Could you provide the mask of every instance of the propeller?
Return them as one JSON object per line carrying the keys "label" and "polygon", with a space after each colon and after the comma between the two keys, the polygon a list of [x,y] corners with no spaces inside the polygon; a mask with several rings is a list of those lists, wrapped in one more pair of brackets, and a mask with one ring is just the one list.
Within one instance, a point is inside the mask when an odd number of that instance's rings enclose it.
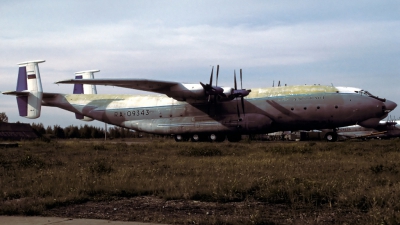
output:
{"label": "propeller", "polygon": [[213,79],[213,71],[214,67],[212,67],[209,84],[203,84],[201,81],[200,83],[202,86],[208,99],[208,102],[210,102],[211,98],[211,96],[214,96],[214,101],[216,101],[217,97],[217,96],[221,96],[225,97],[227,96],[223,93],[224,89],[218,86],[217,87],[218,79],[219,69],[219,65],[217,65],[216,80],[216,86],[214,86],[212,85]]}
{"label": "propeller", "polygon": [[[238,90],[237,87],[236,72],[234,69],[234,90],[233,88],[231,95],[234,97],[232,98],[236,98],[240,97],[241,99],[241,104],[243,113],[245,116],[244,98],[251,92],[250,88],[249,90],[243,89],[242,84],[242,69],[240,69],[240,75],[241,89]],[[237,112],[239,120],[241,120],[239,108],[238,103],[237,101]]]}
{"label": "propeller", "polygon": [[227,96],[223,93],[224,91],[224,89],[218,86],[218,81],[219,69],[219,65],[217,65],[216,78],[216,84],[217,85],[213,86],[213,73],[214,67],[213,65],[210,77],[210,80],[208,84],[203,84],[201,81],[200,83],[204,90],[204,92],[207,97],[208,104],[208,108],[207,110],[209,115],[210,113],[210,111],[211,97],[214,96],[213,102],[214,104],[217,103],[217,98],[218,96],[225,97]]}

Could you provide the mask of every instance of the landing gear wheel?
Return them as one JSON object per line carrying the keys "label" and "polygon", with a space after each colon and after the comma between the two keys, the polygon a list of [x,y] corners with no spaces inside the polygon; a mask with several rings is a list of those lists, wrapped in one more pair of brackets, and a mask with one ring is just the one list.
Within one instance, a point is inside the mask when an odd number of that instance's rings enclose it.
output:
{"label": "landing gear wheel", "polygon": [[239,142],[241,139],[241,134],[229,134],[228,136],[227,134],[228,141],[231,142]]}
{"label": "landing gear wheel", "polygon": [[175,135],[174,138],[176,142],[182,142],[183,140],[183,139],[182,135]]}
{"label": "landing gear wheel", "polygon": [[328,132],[325,136],[325,140],[329,142],[333,142],[337,141],[337,133],[332,132]]}
{"label": "landing gear wheel", "polygon": [[188,141],[189,137],[188,139],[187,135],[178,134],[174,136],[175,141],[178,142],[184,142]]}
{"label": "landing gear wheel", "polygon": [[210,142],[214,142],[217,141],[218,136],[215,134],[212,134],[208,135],[208,138]]}
{"label": "landing gear wheel", "polygon": [[200,136],[197,134],[193,134],[191,137],[191,141],[194,142],[199,142],[200,140]]}
{"label": "landing gear wheel", "polygon": [[192,134],[191,139],[192,142],[200,142],[207,141],[207,135],[203,134]]}
{"label": "landing gear wheel", "polygon": [[215,134],[212,133],[212,134],[207,135],[209,141],[212,142],[223,142],[225,139],[225,134],[219,134],[221,133]]}

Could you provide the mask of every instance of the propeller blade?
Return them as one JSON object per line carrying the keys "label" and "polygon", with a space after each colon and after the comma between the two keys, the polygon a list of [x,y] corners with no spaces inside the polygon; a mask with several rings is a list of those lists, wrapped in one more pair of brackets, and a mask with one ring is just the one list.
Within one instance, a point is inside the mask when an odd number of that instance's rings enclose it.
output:
{"label": "propeller blade", "polygon": [[242,69],[240,69],[240,77],[241,85],[241,89],[243,89],[242,86]]}
{"label": "propeller blade", "polygon": [[212,86],[213,75],[213,71],[214,65],[212,68],[210,79],[209,85]]}
{"label": "propeller blade", "polygon": [[244,116],[245,114],[244,101],[243,95],[241,98],[242,109]]}
{"label": "propeller blade", "polygon": [[216,86],[218,86],[218,79],[219,69],[219,65],[217,65],[216,79]]}
{"label": "propeller blade", "polygon": [[237,86],[236,77],[236,73],[234,69],[234,90],[237,90]]}

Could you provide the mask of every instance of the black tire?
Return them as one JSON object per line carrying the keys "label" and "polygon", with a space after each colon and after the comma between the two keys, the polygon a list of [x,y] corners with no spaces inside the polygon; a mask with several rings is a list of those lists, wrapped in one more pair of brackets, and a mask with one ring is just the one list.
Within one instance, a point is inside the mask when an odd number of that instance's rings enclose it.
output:
{"label": "black tire", "polygon": [[176,142],[182,142],[183,140],[183,139],[182,135],[174,135],[174,138]]}
{"label": "black tire", "polygon": [[192,134],[191,139],[192,142],[200,142],[201,140],[201,139],[200,135],[196,134]]}
{"label": "black tire", "polygon": [[328,132],[325,136],[325,140],[329,142],[336,142],[337,140],[337,133],[333,132]]}
{"label": "black tire", "polygon": [[217,134],[212,133],[208,135],[207,136],[209,141],[212,142],[223,142],[225,140],[226,136],[227,135],[219,133]]}
{"label": "black tire", "polygon": [[190,138],[192,142],[204,142],[208,140],[208,135],[202,133],[200,134],[192,134]]}
{"label": "black tire", "polygon": [[188,136],[186,135],[180,134],[176,134],[178,135],[174,135],[174,138],[176,142],[185,142],[189,140]]}
{"label": "black tire", "polygon": [[218,135],[213,133],[206,135],[208,136],[208,140],[211,142],[216,142],[218,137]]}

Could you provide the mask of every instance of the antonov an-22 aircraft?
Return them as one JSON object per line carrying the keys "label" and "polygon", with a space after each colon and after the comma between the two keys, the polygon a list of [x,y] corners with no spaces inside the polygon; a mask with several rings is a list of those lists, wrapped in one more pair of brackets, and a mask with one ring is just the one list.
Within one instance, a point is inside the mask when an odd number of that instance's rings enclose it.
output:
{"label": "antonov an-22 aircraft", "polygon": [[[367,127],[373,127],[398,105],[394,102],[375,96],[364,90],[357,88],[316,85],[281,86],[277,87],[245,89],[237,89],[236,74],[234,76],[234,88],[217,86],[219,66],[216,72],[216,84],[213,86],[213,70],[208,84],[189,84],[177,82],[141,79],[94,79],[93,73],[98,71],[83,71],[77,73],[75,79],[56,82],[58,84],[74,84],[74,94],[43,93],[38,64],[45,60],[39,60],[20,63],[16,91],[2,92],[7,95],[16,95],[20,116],[33,119],[40,117],[41,105],[56,107],[75,113],[77,119],[86,121],[95,120],[143,132],[167,135],[174,135],[176,141],[223,141],[227,137],[230,142],[238,142],[243,134],[264,133],[286,130],[307,130],[328,128],[333,129],[340,127],[357,124]],[[141,95],[97,94],[94,85],[102,85],[122,87],[158,93],[163,95]],[[242,81],[242,74],[240,69],[240,81]]]}

